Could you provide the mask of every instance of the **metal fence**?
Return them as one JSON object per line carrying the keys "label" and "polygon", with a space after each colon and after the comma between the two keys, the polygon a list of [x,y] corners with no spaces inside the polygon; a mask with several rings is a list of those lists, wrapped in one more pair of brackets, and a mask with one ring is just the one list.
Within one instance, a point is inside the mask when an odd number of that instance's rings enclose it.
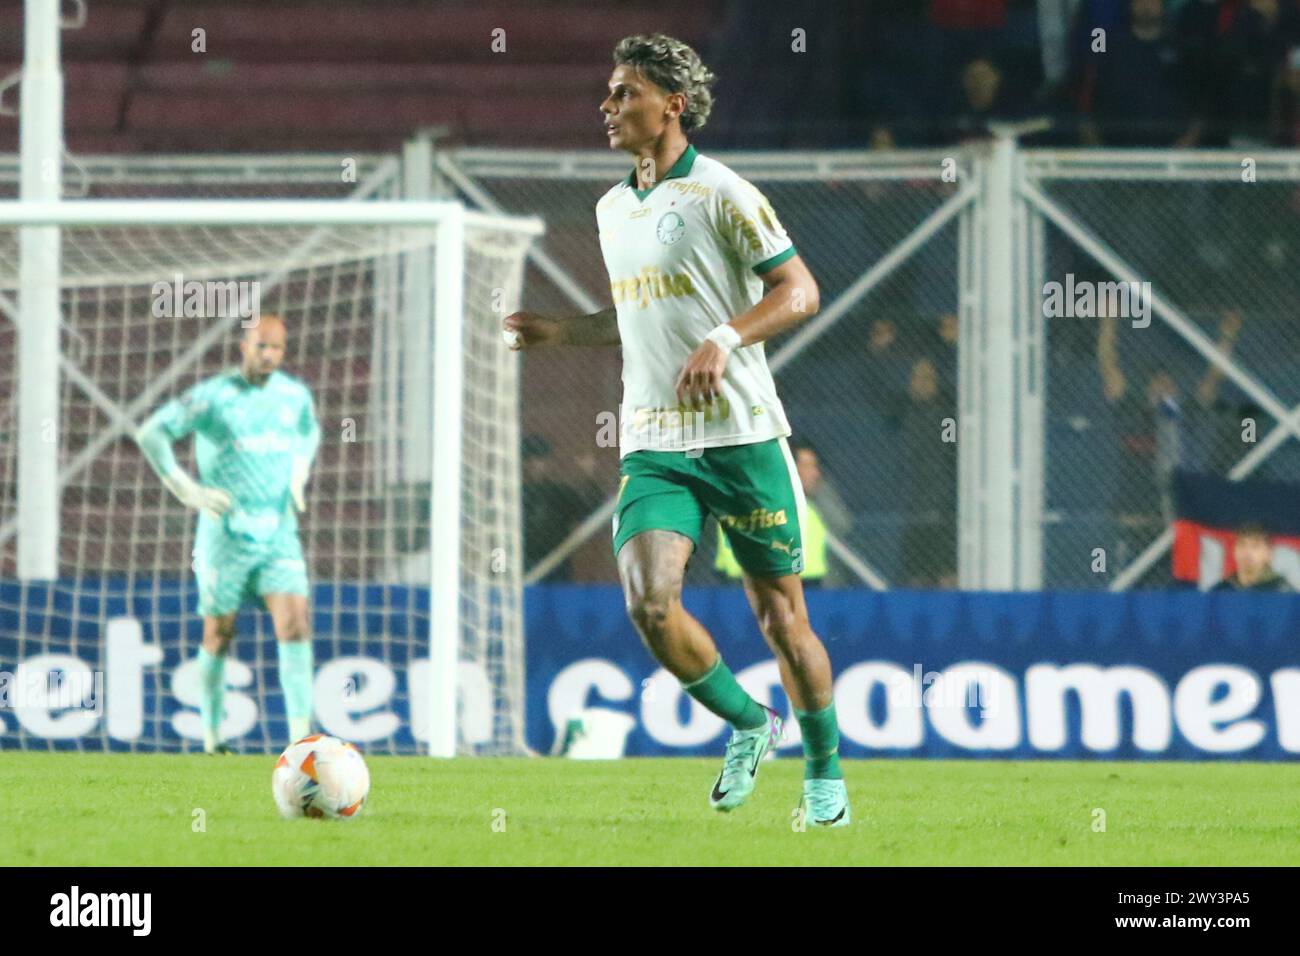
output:
{"label": "metal fence", "polygon": [[[1051,317],[1047,319],[1046,502],[1044,513],[1044,585],[1055,587],[1156,587],[1168,584],[1172,472],[1178,467],[1239,478],[1295,479],[1300,473],[1300,315],[1300,157],[1293,152],[1223,153],[1154,151],[1024,152],[1023,190],[1033,217],[1042,220],[1046,282],[1131,281],[1149,284],[1149,316]],[[1106,573],[1095,570],[1095,549],[1104,549]]]}
{"label": "metal fence", "polygon": [[[928,152],[712,154],[766,192],[822,287],[822,314],[766,348],[797,437],[814,445],[824,478],[809,497],[829,519],[832,583],[877,587],[1123,588],[1168,584],[1169,475],[1179,466],[1242,476],[1295,476],[1300,454],[1281,421],[1300,400],[1300,326],[1292,317],[1300,275],[1300,162],[1294,154],[1021,150],[1008,138],[953,150]],[[616,349],[532,354],[526,362],[524,399],[526,535],[530,580],[614,580],[607,535],[618,465],[617,450],[599,445],[597,415],[618,410],[620,359]],[[441,153],[436,163],[445,188],[482,207],[544,216],[549,232],[532,257],[525,305],[541,313],[595,312],[610,303],[594,226],[594,202],[626,171],[624,158],[602,154],[470,149]],[[1137,282],[1151,321],[1099,311],[1056,315],[1047,292],[1057,282],[1064,294],[1120,281]],[[716,583],[711,522],[687,576],[690,583]]]}
{"label": "metal fence", "polygon": [[[813,445],[824,477],[810,495],[830,530],[830,583],[876,587],[1123,588],[1168,584],[1169,476],[1178,465],[1240,478],[1292,478],[1300,468],[1300,321],[1300,158],[1291,152],[1093,151],[1020,150],[1007,139],[952,150],[815,153],[710,153],[765,191],[821,285],[822,313],[766,349],[797,438]],[[620,392],[618,350],[559,350],[529,355],[524,362],[525,562],[531,580],[613,581],[608,522],[618,474],[618,450],[601,441],[601,414],[617,414]],[[594,202],[626,172],[626,158],[606,153],[466,149],[434,152],[433,195],[460,195],[473,206],[544,217],[548,233],[530,255],[524,306],[560,315],[597,311],[611,303],[595,230]],[[82,158],[67,173],[66,193],[98,197],[388,197],[409,193],[412,152],[406,158],[281,156]],[[1104,312],[1053,314],[1044,291],[1056,284],[1071,303],[1075,289],[1120,281],[1141,283],[1150,318]],[[710,524],[687,574],[690,584],[725,580],[713,566],[716,530]],[[0,197],[16,195],[17,158],[0,158]]]}

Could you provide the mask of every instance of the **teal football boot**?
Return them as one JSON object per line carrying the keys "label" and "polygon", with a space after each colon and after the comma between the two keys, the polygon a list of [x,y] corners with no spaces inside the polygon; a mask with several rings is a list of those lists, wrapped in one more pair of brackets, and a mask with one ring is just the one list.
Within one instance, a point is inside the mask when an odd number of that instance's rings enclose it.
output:
{"label": "teal football boot", "polygon": [[783,722],[781,717],[769,708],[763,707],[768,717],[764,725],[750,730],[734,730],[726,746],[723,768],[710,794],[710,805],[716,810],[726,812],[741,806],[753,792],[759,763],[784,736]]}
{"label": "teal football boot", "polygon": [[851,816],[846,787],[844,780],[822,779],[810,779],[804,781],[801,805],[805,814],[804,818],[807,823],[821,827],[837,827],[850,825]]}

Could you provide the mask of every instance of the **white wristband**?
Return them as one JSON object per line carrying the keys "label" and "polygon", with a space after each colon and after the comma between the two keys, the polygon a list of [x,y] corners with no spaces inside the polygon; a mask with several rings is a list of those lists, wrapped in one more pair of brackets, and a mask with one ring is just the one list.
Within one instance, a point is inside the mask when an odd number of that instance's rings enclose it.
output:
{"label": "white wristband", "polygon": [[742,340],[740,333],[730,324],[724,323],[714,328],[706,337],[705,341],[711,341],[727,354],[740,345]]}

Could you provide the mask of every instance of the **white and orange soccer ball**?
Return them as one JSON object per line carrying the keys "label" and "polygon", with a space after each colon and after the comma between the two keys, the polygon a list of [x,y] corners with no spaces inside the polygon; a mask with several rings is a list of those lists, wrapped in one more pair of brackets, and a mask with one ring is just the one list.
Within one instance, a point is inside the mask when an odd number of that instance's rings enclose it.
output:
{"label": "white and orange soccer ball", "polygon": [[331,736],[316,733],[292,744],[280,756],[273,771],[272,784],[273,796],[282,816],[288,819],[303,817],[350,819],[358,815],[368,795],[370,784],[369,771],[362,756],[354,745]]}

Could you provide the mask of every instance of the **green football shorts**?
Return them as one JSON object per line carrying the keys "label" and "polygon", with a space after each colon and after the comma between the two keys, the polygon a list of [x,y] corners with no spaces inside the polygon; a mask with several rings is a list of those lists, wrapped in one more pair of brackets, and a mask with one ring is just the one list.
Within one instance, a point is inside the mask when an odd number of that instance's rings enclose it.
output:
{"label": "green football shorts", "polygon": [[706,513],[715,516],[741,567],[752,577],[769,578],[801,573],[803,566],[800,528],[805,506],[804,494],[785,437],[755,443],[702,449],[694,458],[683,452],[638,450],[622,458],[620,489],[613,520],[613,548],[615,557],[625,542],[646,530],[671,530],[686,536],[698,547]]}
{"label": "green football shorts", "polygon": [[309,595],[306,564],[295,524],[287,521],[268,541],[259,542],[237,537],[218,528],[209,529],[212,533],[199,535],[193,551],[194,565],[199,591],[199,613],[203,616],[220,616],[237,611],[247,601],[263,607],[262,595],[278,593]]}

